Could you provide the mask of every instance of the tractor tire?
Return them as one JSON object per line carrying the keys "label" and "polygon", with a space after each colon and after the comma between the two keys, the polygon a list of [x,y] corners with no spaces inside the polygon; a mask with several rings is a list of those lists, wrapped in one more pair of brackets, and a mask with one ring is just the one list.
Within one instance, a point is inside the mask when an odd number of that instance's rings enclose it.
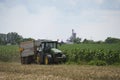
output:
{"label": "tractor tire", "polygon": [[47,56],[45,56],[44,61],[45,66],[46,65],[51,64],[51,58]]}
{"label": "tractor tire", "polygon": [[49,63],[49,59],[46,55],[44,62],[45,60],[44,64],[45,62],[45,65],[48,65]]}
{"label": "tractor tire", "polygon": [[67,59],[66,60],[66,56],[63,60],[64,64],[65,63]]}
{"label": "tractor tire", "polygon": [[37,64],[40,64],[41,62],[40,55],[37,55],[37,59],[36,60]]}

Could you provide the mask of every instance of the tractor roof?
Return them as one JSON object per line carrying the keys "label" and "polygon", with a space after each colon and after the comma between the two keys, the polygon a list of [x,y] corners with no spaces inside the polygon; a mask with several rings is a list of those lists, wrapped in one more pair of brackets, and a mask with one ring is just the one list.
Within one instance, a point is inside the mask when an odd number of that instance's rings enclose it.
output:
{"label": "tractor roof", "polygon": [[57,41],[48,40],[42,39],[38,39],[40,40],[35,40],[35,45],[38,46],[42,43],[57,43]]}

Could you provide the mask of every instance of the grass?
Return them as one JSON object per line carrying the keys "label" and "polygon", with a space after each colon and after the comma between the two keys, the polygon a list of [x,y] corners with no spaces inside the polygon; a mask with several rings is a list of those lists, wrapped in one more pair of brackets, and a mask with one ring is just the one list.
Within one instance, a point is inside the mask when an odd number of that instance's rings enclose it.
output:
{"label": "grass", "polygon": [[8,63],[0,62],[0,80],[120,80],[120,67],[118,66],[98,66],[82,65],[38,65],[34,64],[28,65],[22,65],[19,63]]}

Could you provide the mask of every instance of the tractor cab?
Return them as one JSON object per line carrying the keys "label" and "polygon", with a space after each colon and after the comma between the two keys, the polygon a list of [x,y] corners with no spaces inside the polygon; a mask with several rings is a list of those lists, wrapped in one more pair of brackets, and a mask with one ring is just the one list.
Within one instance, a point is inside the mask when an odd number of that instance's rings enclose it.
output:
{"label": "tractor cab", "polygon": [[41,42],[40,47],[41,51],[43,51],[45,53],[50,53],[50,52],[52,48],[56,48],[57,50],[57,41],[44,41],[46,42]]}

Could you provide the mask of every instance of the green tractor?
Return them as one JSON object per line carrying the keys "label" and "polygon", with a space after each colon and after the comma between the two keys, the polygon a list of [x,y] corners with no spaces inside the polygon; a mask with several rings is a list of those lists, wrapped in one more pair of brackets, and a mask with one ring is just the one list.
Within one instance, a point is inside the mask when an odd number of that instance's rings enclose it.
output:
{"label": "green tractor", "polygon": [[44,41],[39,40],[37,41],[30,41],[24,42],[20,44],[21,61],[22,64],[27,64],[35,62],[36,63],[40,64],[44,64],[48,65],[47,64],[59,63],[63,63],[66,61],[66,57],[65,53],[64,55],[62,51],[57,48],[58,43],[57,41],[53,41],[43,40]]}

